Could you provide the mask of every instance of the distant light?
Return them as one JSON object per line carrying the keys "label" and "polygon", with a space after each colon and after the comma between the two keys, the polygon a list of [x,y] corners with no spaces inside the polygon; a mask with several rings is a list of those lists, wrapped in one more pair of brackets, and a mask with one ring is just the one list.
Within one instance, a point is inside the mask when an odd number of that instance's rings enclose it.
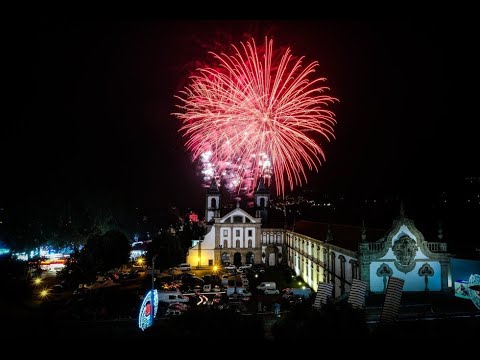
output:
{"label": "distant light", "polygon": [[34,284],[36,285],[40,285],[42,281],[42,279],[38,277],[34,279]]}
{"label": "distant light", "polygon": [[298,282],[298,285],[301,286],[302,284],[302,282]]}
{"label": "distant light", "polygon": [[41,294],[39,294],[41,298],[44,298],[48,296],[49,291],[47,289],[43,289],[40,293]]}
{"label": "distant light", "polygon": [[139,257],[137,260],[137,264],[139,265],[143,265],[145,260],[143,259],[145,258]]}
{"label": "distant light", "polygon": [[301,288],[304,290],[307,288],[304,286]]}

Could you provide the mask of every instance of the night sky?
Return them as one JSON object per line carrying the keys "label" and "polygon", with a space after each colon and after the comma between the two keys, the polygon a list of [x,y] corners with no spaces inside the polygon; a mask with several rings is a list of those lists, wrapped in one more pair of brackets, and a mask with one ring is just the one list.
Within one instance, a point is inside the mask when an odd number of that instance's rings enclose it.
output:
{"label": "night sky", "polygon": [[468,175],[479,175],[476,134],[472,129],[479,115],[471,112],[478,77],[472,45],[473,34],[467,23],[454,27],[440,18],[405,17],[400,19],[368,20],[240,21],[155,21],[40,19],[16,23],[7,42],[9,67],[5,68],[8,81],[7,107],[3,115],[2,176],[5,183],[1,192],[5,202],[33,206],[79,198],[106,199],[115,205],[165,207],[173,203],[182,208],[203,206],[203,190],[178,132],[179,121],[170,114],[175,110],[174,94],[181,89],[195,64],[208,59],[207,51],[244,40],[249,33],[259,41],[266,35],[273,36],[276,45],[289,45],[295,55],[305,55],[308,61],[319,60],[319,74],[326,77],[332,94],[341,100],[333,108],[337,115],[336,140],[325,146],[327,161],[318,174],[311,174],[309,186],[320,191],[405,193],[440,189]]}

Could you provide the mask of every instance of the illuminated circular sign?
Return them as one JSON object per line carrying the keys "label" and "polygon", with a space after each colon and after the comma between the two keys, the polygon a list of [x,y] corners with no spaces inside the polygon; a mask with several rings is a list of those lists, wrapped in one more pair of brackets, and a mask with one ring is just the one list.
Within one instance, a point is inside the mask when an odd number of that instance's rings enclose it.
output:
{"label": "illuminated circular sign", "polygon": [[158,294],[157,290],[150,290],[146,295],[143,300],[139,313],[138,324],[139,328],[143,331],[148,328],[152,326],[155,317],[158,309]]}

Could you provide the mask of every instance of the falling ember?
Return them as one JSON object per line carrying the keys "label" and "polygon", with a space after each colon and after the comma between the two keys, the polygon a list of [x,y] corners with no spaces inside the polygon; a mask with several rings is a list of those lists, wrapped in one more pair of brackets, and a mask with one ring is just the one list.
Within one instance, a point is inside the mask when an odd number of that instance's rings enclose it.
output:
{"label": "falling ember", "polygon": [[186,149],[191,151],[194,159],[202,163],[204,178],[221,177],[229,189],[251,191],[261,176],[268,181],[273,174],[277,195],[284,194],[287,186],[291,190],[307,181],[307,169],[318,171],[318,167],[325,159],[325,154],[315,138],[319,136],[328,140],[334,138],[335,114],[326,108],[338,99],[325,94],[330,89],[321,85],[326,79],[313,76],[319,63],[313,62],[304,66],[302,57],[295,59],[288,48],[281,57],[273,56],[273,41],[266,38],[264,47],[257,48],[253,39],[249,42],[241,43],[240,47],[232,45],[233,55],[211,53],[216,61],[215,67],[199,68],[188,85],[175,97],[182,102],[177,106],[181,111],[173,114],[183,122],[180,131],[186,139]]}

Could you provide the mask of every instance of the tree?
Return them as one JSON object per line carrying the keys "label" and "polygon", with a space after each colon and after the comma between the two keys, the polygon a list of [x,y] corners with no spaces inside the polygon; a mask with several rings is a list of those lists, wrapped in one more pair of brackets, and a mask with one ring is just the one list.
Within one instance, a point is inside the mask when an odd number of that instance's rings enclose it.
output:
{"label": "tree", "polygon": [[178,233],[174,233],[170,231],[162,231],[154,237],[151,243],[149,244],[147,254],[147,259],[148,263],[151,263],[153,256],[157,255],[156,262],[156,268],[163,269],[171,267],[183,261],[185,255],[179,245],[179,240]]}
{"label": "tree", "polygon": [[82,251],[88,254],[92,257],[93,263],[97,271],[106,271],[125,264],[129,261],[131,248],[130,243],[126,235],[120,231],[116,230],[111,230],[102,235],[94,235],[89,238],[85,247]]}

